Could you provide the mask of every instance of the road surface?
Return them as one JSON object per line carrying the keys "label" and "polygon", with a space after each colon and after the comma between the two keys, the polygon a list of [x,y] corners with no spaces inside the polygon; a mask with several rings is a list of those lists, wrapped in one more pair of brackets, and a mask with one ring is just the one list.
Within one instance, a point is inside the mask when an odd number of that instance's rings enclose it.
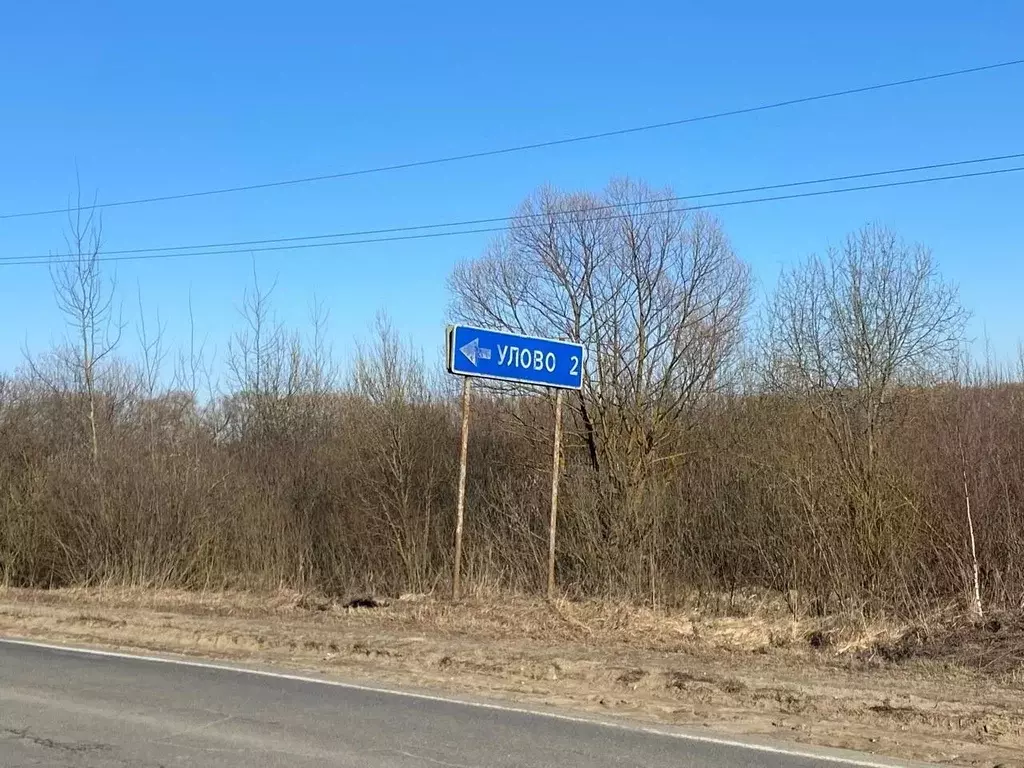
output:
{"label": "road surface", "polygon": [[783,766],[789,768],[898,765],[869,757],[751,745],[694,733],[652,730],[414,693],[397,692],[304,677],[197,662],[98,653],[0,640],[0,767],[47,766],[58,768],[169,768],[173,766],[209,766],[213,768],[348,766],[363,768],[453,768],[607,766],[733,768]]}

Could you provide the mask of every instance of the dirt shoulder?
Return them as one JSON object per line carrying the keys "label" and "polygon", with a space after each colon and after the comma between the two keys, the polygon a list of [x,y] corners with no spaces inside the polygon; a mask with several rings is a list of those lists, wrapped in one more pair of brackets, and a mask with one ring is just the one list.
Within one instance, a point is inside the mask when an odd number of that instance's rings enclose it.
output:
{"label": "dirt shoulder", "polygon": [[481,695],[666,724],[710,727],[717,732],[852,749],[927,762],[985,766],[1024,766],[1024,628],[1003,620],[974,628],[937,632],[884,626],[853,632],[776,615],[729,618],[655,612],[606,603],[547,603],[523,598],[468,600],[456,605],[427,598],[399,601],[377,608],[346,608],[336,602],[293,594],[196,594],[166,591],[64,590],[58,591],[0,590],[0,635],[132,650],[161,651],[314,670],[356,679],[410,684],[448,692]]}

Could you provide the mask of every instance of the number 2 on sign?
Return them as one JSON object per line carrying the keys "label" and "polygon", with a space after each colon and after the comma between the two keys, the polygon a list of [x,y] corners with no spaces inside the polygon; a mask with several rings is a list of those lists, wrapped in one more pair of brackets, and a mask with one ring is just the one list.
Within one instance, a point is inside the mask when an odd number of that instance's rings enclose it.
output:
{"label": "number 2 on sign", "polygon": [[574,376],[578,375],[579,371],[579,364],[580,360],[579,357],[574,355],[575,356],[571,356],[572,365],[571,366],[570,375]]}

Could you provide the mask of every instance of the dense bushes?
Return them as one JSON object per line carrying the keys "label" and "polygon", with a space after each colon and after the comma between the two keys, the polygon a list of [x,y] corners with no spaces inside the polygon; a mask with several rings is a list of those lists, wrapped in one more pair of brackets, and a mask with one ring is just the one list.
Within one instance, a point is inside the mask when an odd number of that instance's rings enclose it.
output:
{"label": "dense bushes", "polygon": [[[428,392],[381,402],[353,391],[284,397],[262,406],[274,420],[225,429],[225,401],[204,410],[173,392],[148,401],[122,397],[119,408],[101,408],[99,463],[94,464],[86,435],[68,427],[75,397],[41,391],[23,380],[5,388],[0,414],[0,564],[6,584],[48,586],[111,583],[199,588],[284,586],[340,592],[362,589],[420,591],[446,585],[450,577],[458,403]],[[971,585],[961,447],[974,514],[985,604],[1018,605],[1024,593],[1024,387],[1010,384],[903,391],[907,419],[881,439],[880,507],[872,514],[850,504],[858,491],[836,470],[834,454],[805,403],[755,396],[720,398],[703,411],[629,507],[609,507],[588,459],[582,426],[569,420],[558,558],[560,586],[572,595],[616,595],[664,603],[702,590],[719,594],[754,588],[789,594],[795,610],[885,609],[908,613],[954,602],[966,605]],[[479,397],[473,412],[466,532],[467,581],[481,585],[539,591],[544,571],[550,420],[548,402]]]}

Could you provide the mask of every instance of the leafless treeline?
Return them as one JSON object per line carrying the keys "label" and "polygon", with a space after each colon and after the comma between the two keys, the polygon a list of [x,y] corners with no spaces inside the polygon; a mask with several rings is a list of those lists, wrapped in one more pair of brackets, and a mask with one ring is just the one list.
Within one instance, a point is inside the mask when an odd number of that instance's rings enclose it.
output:
{"label": "leafless treeline", "polygon": [[[975,612],[1024,601],[1024,390],[1019,372],[973,367],[964,354],[966,313],[927,251],[873,225],[785,272],[761,306],[752,306],[751,274],[714,218],[681,210],[669,192],[620,181],[599,195],[539,192],[483,256],[460,264],[451,276],[452,318],[484,325],[578,339],[588,348],[584,391],[568,399],[557,563],[560,588],[572,595],[620,596],[666,604],[698,592],[717,595],[754,589],[785,594],[795,612],[888,611],[910,614],[952,604]],[[53,285],[70,329],[64,344],[0,381],[0,578],[15,585],[128,584],[198,588],[287,586],[334,591],[429,591],[450,580],[458,426],[455,390],[382,319],[348,371],[333,365],[325,309],[315,307],[308,331],[294,333],[274,322],[270,290],[255,284],[244,296],[242,323],[226,351],[226,393],[211,383],[209,351],[194,342],[176,355],[165,349],[159,321],[129,329],[116,311],[116,288],[103,269],[98,221],[73,218],[65,252],[55,260]],[[553,400],[544,392],[478,388],[471,427],[465,559],[468,585],[540,591],[545,575]],[[121,337],[135,330],[142,356],[131,362],[118,355]]]}

